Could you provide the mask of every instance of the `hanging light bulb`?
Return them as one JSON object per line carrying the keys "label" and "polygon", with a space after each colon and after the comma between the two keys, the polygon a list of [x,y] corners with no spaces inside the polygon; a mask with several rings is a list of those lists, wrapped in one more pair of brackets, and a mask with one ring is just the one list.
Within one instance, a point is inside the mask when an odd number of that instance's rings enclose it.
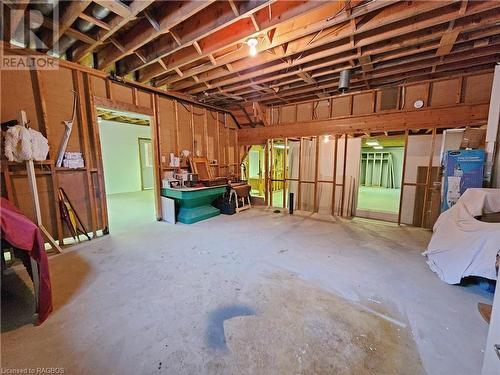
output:
{"label": "hanging light bulb", "polygon": [[323,139],[323,141],[325,144],[329,142],[330,140],[330,135],[325,135]]}
{"label": "hanging light bulb", "polygon": [[255,56],[257,53],[257,49],[256,47],[258,43],[257,39],[253,38],[252,38],[248,40],[247,43],[250,48],[249,47],[249,52],[251,56]]}

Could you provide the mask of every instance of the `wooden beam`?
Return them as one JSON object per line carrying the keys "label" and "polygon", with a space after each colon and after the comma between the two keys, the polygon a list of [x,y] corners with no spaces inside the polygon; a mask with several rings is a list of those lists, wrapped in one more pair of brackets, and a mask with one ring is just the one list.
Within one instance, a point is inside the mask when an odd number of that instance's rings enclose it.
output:
{"label": "wooden beam", "polygon": [[[166,33],[172,28],[195,14],[209,5],[212,1],[208,1],[193,1],[171,2],[164,2],[164,9],[158,17],[157,20],[161,27],[160,33],[155,30],[147,19],[143,19],[137,22],[133,27],[123,38],[123,40],[119,39],[120,43],[125,47],[125,52],[118,51],[108,46],[98,53],[99,68],[105,68],[128,55],[142,46],[150,42],[161,34]],[[154,0],[145,1],[139,0],[135,0],[133,4],[138,3],[142,7],[141,11],[151,4]],[[135,14],[139,10],[138,6],[134,7],[130,6]]]}
{"label": "wooden beam", "polygon": [[354,133],[391,131],[402,130],[413,128],[452,128],[459,125],[464,126],[483,124],[487,121],[488,104],[460,104],[451,106],[435,107],[428,107],[424,109],[400,111],[396,110],[367,115],[339,117],[325,120],[319,120],[277,125],[252,129],[247,128],[239,130],[239,144],[260,144],[267,139],[304,136],[310,136],[326,134],[341,134],[345,132]]}
{"label": "wooden beam", "polygon": [[[255,70],[246,73],[236,79],[232,77],[221,79],[224,76],[228,76],[227,72],[220,71],[216,71],[216,74],[202,74],[198,76],[202,81],[216,79],[216,82],[209,82],[215,87],[221,87],[238,83],[241,85],[244,80],[256,77],[265,74],[273,73],[290,67],[282,61],[283,56],[277,56],[270,54],[260,54],[251,59],[247,58],[239,61],[233,65],[236,70],[246,70],[252,68]],[[396,35],[410,34],[417,29],[423,29],[453,19],[457,14],[452,12],[448,12],[443,15],[437,14],[434,18],[430,17],[414,23],[410,25],[403,25],[395,28],[389,33],[385,32],[365,37],[358,40],[358,47],[366,46],[383,41]],[[332,42],[343,38],[350,33],[350,27],[339,31],[327,37],[313,43],[307,38],[303,38],[298,41],[294,41],[291,53],[296,53],[293,51],[302,51],[314,48],[327,42]],[[315,60],[319,60],[337,53],[343,53],[348,51],[352,48],[347,44],[310,54],[305,54],[302,58],[294,60],[294,65],[304,64]],[[485,3],[474,7],[470,7],[468,15],[475,14],[475,12],[485,12],[484,16],[488,21],[493,23],[495,19],[498,19],[498,15],[494,12],[486,13],[486,9],[498,8],[500,4],[496,3]],[[434,2],[430,3],[419,3],[412,6],[414,12],[427,12],[430,6],[447,5],[443,2]],[[269,65],[270,61],[278,60],[279,63],[262,69],[255,69],[256,63],[260,64],[261,55],[265,56],[265,63]],[[468,24],[461,25],[456,29],[464,32],[466,28],[477,28],[478,24],[475,20],[471,20]],[[376,27],[372,24],[366,24],[361,30],[370,29]],[[192,94],[197,94],[199,91],[198,87],[187,91]],[[178,91],[179,87],[174,86]]]}
{"label": "wooden beam", "polygon": [[46,31],[42,32],[41,38],[46,46],[50,48],[53,47],[56,42],[58,42],[61,37],[71,26],[74,22],[85,10],[92,2],[89,0],[84,0],[80,1],[73,1],[69,3],[62,14],[57,28],[49,32]]}
{"label": "wooden beam", "polygon": [[[336,24],[325,26],[324,12],[320,12],[319,9],[313,9],[308,20],[305,16],[297,18],[300,22],[291,21],[279,26],[275,33],[273,45],[269,45],[266,40],[262,40],[257,47],[258,51],[268,50],[277,46],[289,43],[286,53],[261,53],[251,58],[242,51],[228,55],[226,60],[234,61],[235,69],[242,70],[253,68],[261,64],[267,64],[273,61],[281,61],[284,57],[293,55],[300,51],[303,53],[311,49],[346,38],[352,33],[350,22],[344,22],[340,24]],[[399,3],[387,6],[391,3],[384,3],[385,7],[382,13],[386,16],[366,24],[362,27],[357,29],[356,33],[363,33],[378,28],[383,25],[410,17],[409,8],[413,16],[453,4],[450,2],[435,2],[417,3],[410,6]],[[219,79],[228,73],[218,70],[199,75],[201,80]],[[340,3],[332,2],[322,6],[333,7],[341,7]],[[319,58],[331,55],[332,51],[325,49]],[[318,32],[324,29],[321,37],[315,37],[316,33],[310,34],[318,28]],[[294,60],[294,65],[308,61],[302,58]],[[280,66],[268,68],[273,71],[284,69]],[[222,86],[231,82],[222,81],[216,84]],[[307,29],[296,29],[303,24],[307,25]],[[343,50],[349,50],[352,46],[346,45]],[[415,31],[415,25],[406,32]],[[385,35],[379,40],[386,40],[389,36]],[[225,63],[224,59],[219,59],[220,64]],[[359,13],[353,13],[354,17]]]}
{"label": "wooden beam", "polygon": [[[200,43],[201,48],[207,55],[237,44],[243,42],[256,33],[254,25],[247,15],[254,14],[256,10],[260,9],[266,6],[267,2],[259,2],[259,6],[246,13],[241,13],[239,22],[227,26],[217,31],[205,36]],[[325,3],[312,1],[314,2],[288,2],[281,4],[279,2],[270,4],[281,12],[273,12],[273,18],[269,20],[266,12],[266,18],[261,18],[260,13],[256,15],[256,20],[259,24],[262,32],[266,32],[286,20],[290,20],[316,8],[325,7]],[[179,51],[175,53],[168,53],[168,61],[167,65],[172,68],[177,65],[184,65],[196,61],[200,56],[184,51]],[[141,71],[141,81],[144,82],[149,80],[162,73],[145,66]],[[219,62],[220,66],[235,61],[244,56],[249,56],[243,51],[239,53],[231,53],[223,63]],[[322,12],[322,21],[325,22],[325,13]],[[193,69],[194,75],[200,72]],[[131,67],[132,70],[138,67]]]}
{"label": "wooden beam", "polygon": [[107,31],[110,31],[111,29],[111,25],[103,21],[91,16],[86,14],[87,13],[81,13],[78,17],[87,22],[95,25]]}
{"label": "wooden beam", "polygon": [[160,32],[161,31],[161,27],[159,23],[154,17],[148,10],[144,10],[144,15],[156,31],[156,32]]}
{"label": "wooden beam", "polygon": [[118,0],[94,0],[94,2],[105,8],[109,9],[112,12],[124,18],[129,18],[132,13],[131,8],[122,2]]}

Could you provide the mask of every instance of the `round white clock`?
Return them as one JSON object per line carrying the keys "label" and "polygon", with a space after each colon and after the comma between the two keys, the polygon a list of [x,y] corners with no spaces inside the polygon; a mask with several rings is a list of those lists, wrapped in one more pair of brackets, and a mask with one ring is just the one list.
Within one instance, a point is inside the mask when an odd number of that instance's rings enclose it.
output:
{"label": "round white clock", "polygon": [[424,105],[424,104],[423,100],[416,100],[414,103],[414,108],[419,109],[423,107]]}

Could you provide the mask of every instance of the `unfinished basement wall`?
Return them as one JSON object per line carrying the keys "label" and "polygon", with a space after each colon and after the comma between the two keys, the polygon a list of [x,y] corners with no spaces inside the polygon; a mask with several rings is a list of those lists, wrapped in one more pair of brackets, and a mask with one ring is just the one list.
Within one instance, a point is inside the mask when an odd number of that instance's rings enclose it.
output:
{"label": "unfinished basement wall", "polygon": [[[237,125],[229,115],[221,111],[167,97],[159,90],[133,83],[112,81],[102,72],[57,59],[59,66],[57,70],[47,71],[1,71],[1,122],[19,118],[19,110],[26,110],[30,127],[40,131],[48,140],[50,149],[47,161],[35,162],[36,176],[44,225],[54,238],[61,242],[70,235],[62,224],[57,201],[58,188],[63,187],[88,231],[96,235],[107,232],[108,224],[105,186],[96,109],[97,107],[138,113],[152,117],[152,141],[154,152],[157,217],[161,217],[159,188],[162,174],[169,169],[169,152],[177,154],[184,149],[206,156],[214,163],[212,169],[214,176],[223,176],[239,172],[239,161],[237,137]],[[2,195],[10,200],[30,218],[34,219],[33,205],[24,164],[7,162],[2,154]],[[73,90],[77,92],[78,100],[76,117],[67,150],[82,153],[86,167],[77,169],[57,168],[55,162],[57,151],[64,132],[63,120],[69,120],[72,114]],[[33,52],[20,49],[8,51],[19,55]],[[177,113],[182,101],[182,113]]]}
{"label": "unfinished basement wall", "polygon": [[413,110],[416,101],[423,101],[423,107],[440,107],[461,104],[470,104],[489,103],[493,77],[492,70],[479,73],[462,74],[452,77],[427,80],[421,82],[402,84],[371,90],[341,94],[327,98],[307,101],[284,105],[274,105],[269,108],[270,125],[298,123],[331,118],[339,118],[349,116],[361,116],[395,110]]}

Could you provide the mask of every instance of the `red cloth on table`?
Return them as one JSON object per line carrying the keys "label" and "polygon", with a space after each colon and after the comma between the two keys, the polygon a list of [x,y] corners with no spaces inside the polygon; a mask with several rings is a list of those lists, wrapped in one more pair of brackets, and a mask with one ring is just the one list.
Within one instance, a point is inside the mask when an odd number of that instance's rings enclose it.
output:
{"label": "red cloth on table", "polygon": [[39,281],[39,298],[38,311],[39,325],[45,321],[52,310],[52,295],[47,255],[45,251],[44,242],[40,229],[15,206],[5,198],[1,198],[0,216],[1,220],[1,233],[3,238],[16,248],[27,251],[30,255],[38,264]]}

